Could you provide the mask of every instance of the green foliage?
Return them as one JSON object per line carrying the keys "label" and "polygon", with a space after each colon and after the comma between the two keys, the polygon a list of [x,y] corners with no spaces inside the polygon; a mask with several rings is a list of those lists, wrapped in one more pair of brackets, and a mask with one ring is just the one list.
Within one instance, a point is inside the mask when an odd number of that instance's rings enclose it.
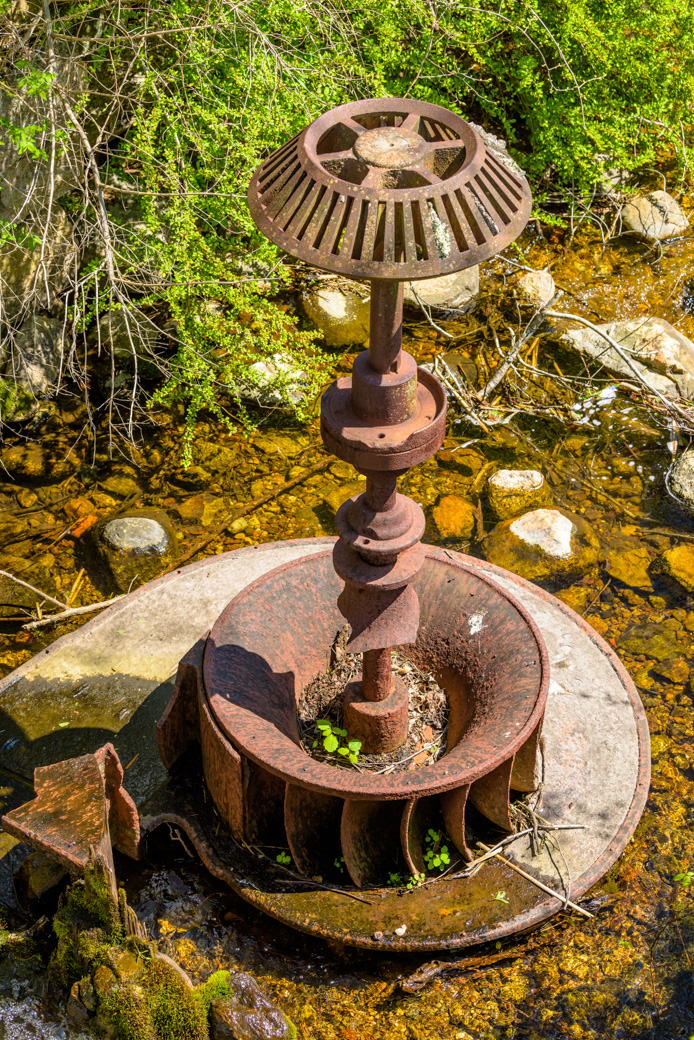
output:
{"label": "green foliage", "polygon": [[694,871],[687,871],[676,874],[673,880],[678,883],[683,889],[687,890],[691,885],[694,880]]}
{"label": "green foliage", "polygon": [[[330,754],[336,753],[345,758],[353,765],[357,765],[362,742],[355,739],[349,739],[346,730],[334,726],[327,720],[317,720],[315,728],[320,736],[324,750]],[[314,748],[318,746],[318,739],[313,744]],[[345,744],[340,745],[343,739]]]}
{"label": "green foliage", "polygon": [[208,978],[206,982],[197,987],[196,992],[196,998],[207,1015],[212,1001],[217,999],[226,1000],[233,998],[233,991],[229,982],[230,972],[226,970],[221,970],[214,973]]}
{"label": "green foliage", "polygon": [[426,875],[418,873],[411,875],[406,883],[404,876],[398,872],[391,872],[389,875],[388,885],[391,887],[400,888],[404,887],[409,890],[420,887],[426,879]]}
{"label": "green foliage", "polygon": [[[330,107],[367,96],[408,96],[446,106],[502,135],[533,183],[537,202],[559,187],[587,197],[603,167],[653,165],[669,152],[684,161],[694,95],[694,8],[688,0],[480,0],[476,3],[441,0],[435,6],[416,0],[305,0],[249,0],[241,5],[215,0],[115,5],[104,20],[96,5],[73,1],[58,6],[53,32],[79,58],[89,37],[88,84],[72,104],[95,140],[101,112],[123,110],[128,129],[119,140],[107,128],[97,149],[114,236],[118,291],[110,284],[102,261],[79,295],[76,309],[92,315],[98,289],[101,311],[124,291],[142,307],[176,322],[168,344],[175,352],[158,366],[166,379],[152,403],[187,407],[186,458],[188,462],[197,414],[206,408],[228,423],[251,424],[254,416],[241,405],[239,385],[261,385],[269,378],[253,366],[275,359],[269,382],[279,391],[292,390],[294,412],[302,419],[325,379],[326,362],[313,340],[272,298],[293,279],[278,250],[259,234],[249,214],[245,193],[253,170],[265,156]],[[15,90],[40,99],[49,98],[53,75],[24,59],[15,65]],[[18,150],[46,163],[37,135],[45,129],[39,121],[23,126],[3,125]],[[60,204],[92,227],[99,224],[100,200],[93,187]],[[137,219],[122,218],[126,201],[137,198]],[[303,372],[297,384],[284,366]]]}
{"label": "green foliage", "polygon": [[447,844],[443,844],[444,835],[443,832],[429,828],[425,838],[425,843],[424,858],[426,865],[429,870],[441,870],[450,864],[450,857]]}
{"label": "green foliage", "polygon": [[286,852],[282,851],[276,856],[276,862],[283,866],[288,866],[292,863],[292,858],[290,854]]}
{"label": "green foliage", "polygon": [[507,904],[511,901],[506,897],[506,891],[500,890],[494,895],[493,899],[502,903]]}

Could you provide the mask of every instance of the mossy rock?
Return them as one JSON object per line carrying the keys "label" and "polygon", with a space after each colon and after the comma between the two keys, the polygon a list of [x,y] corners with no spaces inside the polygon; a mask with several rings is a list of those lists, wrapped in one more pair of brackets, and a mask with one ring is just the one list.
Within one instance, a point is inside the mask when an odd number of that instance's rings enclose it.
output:
{"label": "mossy rock", "polygon": [[197,991],[197,997],[209,1018],[211,1040],[296,1040],[297,1030],[289,1018],[267,997],[258,984],[250,975],[240,972],[217,971]]}
{"label": "mossy rock", "polygon": [[99,999],[96,1026],[112,1040],[207,1040],[208,1033],[206,1009],[180,971],[156,953],[147,957],[133,957],[132,951],[124,950],[123,955],[129,957],[127,965],[121,957],[122,971],[117,963],[113,980],[102,982],[102,993],[96,992]]}
{"label": "mossy rock", "polygon": [[38,409],[39,401],[31,392],[21,385],[5,378],[0,378],[0,420],[5,423],[22,422],[32,418]]}
{"label": "mossy rock", "polygon": [[520,515],[531,510],[552,506],[552,494],[542,474],[536,470],[517,470],[501,469],[492,474],[487,483],[486,494],[491,511],[497,520],[503,520]]}
{"label": "mossy rock", "polygon": [[366,480],[362,478],[360,479],[347,482],[335,487],[324,495],[324,502],[335,515],[342,504],[348,499],[354,496],[364,493],[366,489]]}
{"label": "mossy rock", "polygon": [[531,581],[577,578],[586,574],[597,565],[600,546],[597,536],[583,518],[565,509],[536,509],[518,518],[503,521],[492,530],[483,543],[483,549],[486,559]]}
{"label": "mossy rock", "polygon": [[433,517],[441,537],[444,541],[466,541],[471,538],[476,525],[475,507],[472,503],[457,495],[446,495],[441,497],[433,510]]}

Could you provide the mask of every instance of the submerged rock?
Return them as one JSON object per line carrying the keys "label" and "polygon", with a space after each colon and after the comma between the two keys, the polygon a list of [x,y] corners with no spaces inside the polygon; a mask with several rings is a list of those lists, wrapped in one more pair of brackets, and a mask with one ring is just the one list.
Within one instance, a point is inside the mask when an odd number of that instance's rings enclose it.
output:
{"label": "submerged rock", "polygon": [[487,537],[483,544],[485,557],[492,563],[510,570],[530,580],[535,580],[584,575],[598,563],[599,540],[584,519],[563,509],[537,509],[514,520],[506,520],[498,524]]}
{"label": "submerged rock", "polygon": [[303,399],[306,374],[290,356],[284,353],[278,352],[266,359],[255,362],[247,369],[247,378],[235,384],[233,390],[240,398],[263,408],[273,408],[290,409]]}
{"label": "submerged rock", "polygon": [[421,304],[430,308],[445,310],[455,310],[466,313],[473,308],[479,291],[479,266],[474,266],[457,272],[433,278],[406,282],[404,289],[404,302],[415,307]]}
{"label": "submerged rock", "polygon": [[659,570],[675,580],[685,589],[690,592],[694,592],[694,545],[688,544],[682,544],[666,550],[657,561],[657,566]]}
{"label": "submerged rock", "polygon": [[26,320],[17,334],[11,353],[6,362],[1,382],[0,397],[0,409],[2,420],[8,422],[24,421],[32,416],[37,409],[39,400],[55,390],[59,376],[62,354],[62,322],[42,315],[33,315]]}
{"label": "submerged rock", "polygon": [[623,207],[621,214],[624,227],[649,240],[658,241],[682,235],[690,225],[688,219],[675,199],[663,190],[656,190],[647,195],[632,200]]}
{"label": "submerged rock", "polygon": [[442,496],[433,510],[433,517],[442,540],[470,540],[476,525],[475,507],[472,503],[457,495]]}
{"label": "submerged rock", "polygon": [[549,270],[536,270],[532,271],[524,271],[518,278],[515,284],[518,293],[522,301],[536,308],[545,307],[553,297],[556,291],[555,282]]}
{"label": "submerged rock", "polygon": [[652,580],[649,573],[651,558],[649,551],[634,538],[624,536],[611,539],[608,547],[606,567],[607,574],[630,587],[648,589],[652,588]]}
{"label": "submerged rock", "polygon": [[550,506],[552,502],[552,496],[542,474],[536,470],[515,470],[504,469],[496,471],[489,479],[487,486],[487,496],[490,507],[498,521],[519,515],[529,510]]}
{"label": "submerged rock", "polygon": [[370,306],[370,297],[357,289],[337,284],[330,284],[306,290],[300,298],[304,312],[310,321],[323,333],[327,346],[336,347],[365,344],[369,336]]}
{"label": "submerged rock", "polygon": [[677,498],[692,511],[694,511],[694,449],[688,448],[676,458],[670,473],[669,482],[670,489]]}
{"label": "submerged rock", "polygon": [[[612,338],[630,359],[646,384],[669,397],[690,397],[694,395],[694,344],[665,320],[658,318],[646,317],[611,322],[597,327]],[[585,327],[564,332],[562,341],[597,361],[610,373],[635,381],[634,371],[607,340],[597,332]]]}
{"label": "submerged rock", "polygon": [[638,623],[629,627],[623,634],[619,642],[620,648],[636,656],[643,654],[660,662],[677,657],[681,654],[682,647],[677,638],[676,630],[663,624],[649,623]]}
{"label": "submerged rock", "polygon": [[209,1017],[210,1029],[210,1040],[294,1040],[297,1034],[295,1026],[266,995],[250,975],[240,972],[217,972],[202,988],[202,994],[207,988],[211,994],[216,991],[220,994],[211,1000]]}
{"label": "submerged rock", "polygon": [[131,510],[122,516],[103,521],[94,527],[94,537],[99,553],[109,570],[116,584],[122,591],[126,592],[154,578],[178,556],[178,548],[175,533],[165,512],[155,509]]}

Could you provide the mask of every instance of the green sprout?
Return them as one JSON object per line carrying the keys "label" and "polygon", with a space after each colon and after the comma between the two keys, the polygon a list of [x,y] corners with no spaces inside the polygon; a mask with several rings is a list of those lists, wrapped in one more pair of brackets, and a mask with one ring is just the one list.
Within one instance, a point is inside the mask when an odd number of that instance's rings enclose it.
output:
{"label": "green sprout", "polygon": [[[328,720],[318,719],[315,727],[319,734],[322,741],[324,750],[330,754],[336,751],[341,757],[346,757],[351,764],[357,765],[362,743],[354,739],[348,739],[347,731],[333,726]],[[314,749],[318,746],[318,739],[313,742]],[[344,745],[340,746],[342,740],[346,740]]]}
{"label": "green sprout", "polygon": [[340,858],[335,858],[334,863],[334,867],[342,874],[344,874],[345,867],[345,863],[344,856],[338,857]]}
{"label": "green sprout", "polygon": [[442,844],[443,836],[442,832],[429,828],[425,840],[426,847],[424,853],[424,858],[426,865],[429,870],[442,869],[450,864],[450,857],[447,845]]}
{"label": "green sprout", "polygon": [[500,890],[495,894],[493,898],[497,901],[508,904],[510,902],[506,895],[505,891]]}
{"label": "green sprout", "polygon": [[426,879],[426,875],[418,873],[414,873],[416,874],[411,875],[406,887],[410,890],[421,886]]}
{"label": "green sprout", "polygon": [[280,865],[287,866],[292,863],[292,856],[286,852],[282,851],[276,856],[276,860]]}
{"label": "green sprout", "polygon": [[694,871],[685,871],[674,876],[674,881],[679,883],[684,890],[688,889],[694,880]]}

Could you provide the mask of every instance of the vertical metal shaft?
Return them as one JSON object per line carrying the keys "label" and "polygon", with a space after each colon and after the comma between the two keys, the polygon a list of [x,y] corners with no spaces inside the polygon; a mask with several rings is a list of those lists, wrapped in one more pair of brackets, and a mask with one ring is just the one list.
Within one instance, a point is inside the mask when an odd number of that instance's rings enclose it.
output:
{"label": "vertical metal shaft", "polygon": [[372,369],[379,373],[397,372],[399,367],[402,338],[403,304],[403,282],[379,281],[371,280],[369,363]]}
{"label": "vertical metal shaft", "polygon": [[388,648],[365,651],[363,655],[362,688],[363,697],[370,701],[378,701],[383,700],[390,694],[392,686],[392,650]]}

